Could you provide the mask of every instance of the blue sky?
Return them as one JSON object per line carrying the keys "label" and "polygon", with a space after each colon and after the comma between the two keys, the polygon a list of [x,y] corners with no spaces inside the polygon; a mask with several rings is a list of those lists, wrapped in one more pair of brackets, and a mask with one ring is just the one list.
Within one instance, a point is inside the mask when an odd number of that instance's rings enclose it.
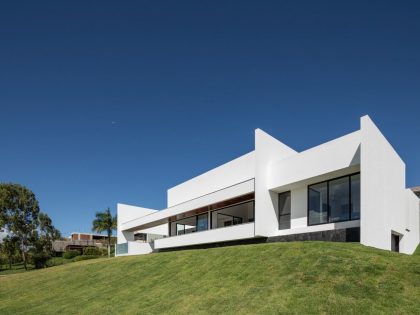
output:
{"label": "blue sky", "polygon": [[117,201],[159,209],[166,205],[166,189],[252,150],[254,128],[261,128],[295,149],[300,151],[358,129],[360,116],[369,114],[407,164],[407,186],[420,185],[420,3],[416,1],[353,1],[339,4],[335,1],[87,1],[58,2],[54,1],[13,1],[0,6],[0,182],[19,182],[35,192],[43,209],[65,235],[73,231],[90,231],[94,213],[109,206],[115,212]]}

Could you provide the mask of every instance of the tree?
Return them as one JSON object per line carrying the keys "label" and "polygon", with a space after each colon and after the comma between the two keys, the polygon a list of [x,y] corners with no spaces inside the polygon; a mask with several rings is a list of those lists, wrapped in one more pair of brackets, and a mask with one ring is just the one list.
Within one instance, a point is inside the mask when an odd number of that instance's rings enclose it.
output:
{"label": "tree", "polygon": [[13,236],[17,238],[19,245],[19,250],[21,254],[25,269],[27,270],[27,253],[31,244],[31,242],[36,236],[36,232],[38,224],[38,216],[40,211],[38,202],[33,192],[22,185],[16,184],[0,184],[0,206],[1,222]]}
{"label": "tree", "polygon": [[108,257],[110,257],[110,250],[112,231],[117,229],[117,216],[112,216],[109,206],[105,211],[101,212],[96,212],[95,217],[95,218],[92,223],[92,230],[98,232],[96,233],[107,232],[108,242]]}
{"label": "tree", "polygon": [[61,234],[59,230],[54,227],[51,220],[47,214],[40,212],[38,216],[39,229],[39,233],[35,241],[38,252],[44,252],[48,254],[52,252],[52,242],[61,238]]}
{"label": "tree", "polygon": [[3,239],[3,243],[1,249],[5,256],[7,257],[9,265],[9,269],[11,269],[13,259],[17,252],[19,247],[18,242],[19,244],[19,240],[17,237],[13,237],[7,236],[7,237]]}

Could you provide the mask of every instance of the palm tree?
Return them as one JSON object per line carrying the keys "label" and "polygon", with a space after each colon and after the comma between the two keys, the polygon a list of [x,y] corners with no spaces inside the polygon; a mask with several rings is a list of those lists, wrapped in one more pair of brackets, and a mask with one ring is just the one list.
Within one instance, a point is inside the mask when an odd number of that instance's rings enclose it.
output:
{"label": "palm tree", "polygon": [[96,212],[95,217],[97,217],[93,220],[92,225],[92,230],[97,232],[98,233],[105,232],[103,231],[107,232],[108,240],[108,257],[110,257],[110,251],[111,239],[112,231],[117,229],[117,216],[112,216],[109,206],[105,211],[101,212]]}

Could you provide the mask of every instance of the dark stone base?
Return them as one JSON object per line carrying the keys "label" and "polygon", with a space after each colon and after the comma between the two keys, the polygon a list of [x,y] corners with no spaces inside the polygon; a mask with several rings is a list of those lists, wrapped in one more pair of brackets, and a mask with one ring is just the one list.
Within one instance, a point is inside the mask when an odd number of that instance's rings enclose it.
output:
{"label": "dark stone base", "polygon": [[319,241],[342,242],[360,242],[360,227],[356,227],[354,228],[340,229],[315,232],[297,234],[269,237],[266,242],[280,242],[303,241]]}
{"label": "dark stone base", "polygon": [[319,241],[342,242],[360,242],[360,227],[356,227],[354,228],[340,229],[306,233],[288,235],[269,237],[258,237],[250,239],[213,243],[178,247],[162,249],[155,249],[154,252],[164,252],[193,249],[201,249],[221,247],[238,245],[242,245],[263,243],[282,242],[305,241]]}

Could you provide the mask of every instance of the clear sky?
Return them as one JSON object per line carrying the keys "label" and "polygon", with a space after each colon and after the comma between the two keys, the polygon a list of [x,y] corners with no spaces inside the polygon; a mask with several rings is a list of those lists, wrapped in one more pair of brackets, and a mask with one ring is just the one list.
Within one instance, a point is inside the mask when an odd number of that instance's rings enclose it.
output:
{"label": "clear sky", "polygon": [[0,6],[0,181],[24,184],[35,192],[42,208],[65,235],[73,231],[90,231],[94,213],[109,206],[115,213],[118,202],[160,209],[166,206],[166,189],[254,149],[254,128],[261,128],[295,149],[301,151],[358,129],[360,116],[369,114],[407,164],[407,186],[420,185],[420,1],[414,1],[302,1],[127,1],[103,1],[4,1]]}

